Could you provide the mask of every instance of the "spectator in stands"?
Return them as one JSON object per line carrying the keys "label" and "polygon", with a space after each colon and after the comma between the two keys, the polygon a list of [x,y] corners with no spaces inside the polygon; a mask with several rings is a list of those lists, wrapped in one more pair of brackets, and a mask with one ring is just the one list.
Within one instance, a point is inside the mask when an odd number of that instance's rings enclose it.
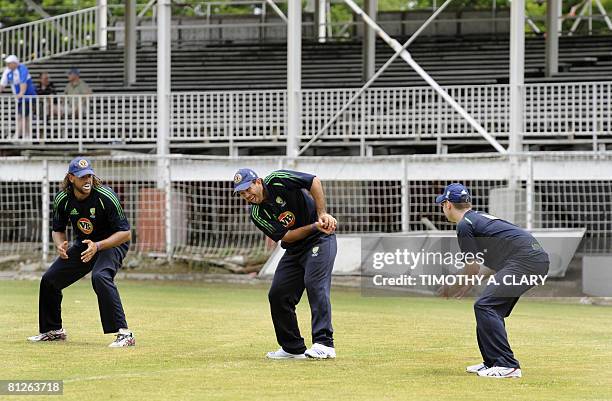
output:
{"label": "spectator in stands", "polygon": [[22,137],[30,133],[29,121],[33,97],[37,94],[28,69],[25,65],[20,63],[18,58],[14,55],[10,55],[4,60],[7,66],[4,71],[0,80],[0,93],[5,87],[10,85],[17,100],[17,108],[16,119],[17,125],[16,129],[17,137]]}
{"label": "spectator in stands", "polygon": [[71,68],[68,73],[68,83],[64,91],[65,95],[88,95],[92,94],[92,91],[85,81],[80,78],[80,73],[79,69],[75,68]]}
{"label": "spectator in stands", "polygon": [[[41,72],[38,85],[36,89],[37,91],[37,95],[56,95],[57,91],[54,85],[50,80],[49,73],[45,71]],[[50,115],[56,115],[58,110],[57,105],[57,97],[52,99],[48,99],[43,102],[46,104],[46,112]]]}
{"label": "spectator in stands", "polygon": [[[85,81],[80,78],[80,73],[79,69],[74,67],[69,70],[68,75],[68,83],[64,91],[64,95],[75,95],[82,96],[91,95],[92,91]],[[69,115],[78,116],[80,112],[79,108],[84,108],[85,104],[85,99],[81,99],[81,102],[67,102],[65,106],[66,107],[65,114]]]}

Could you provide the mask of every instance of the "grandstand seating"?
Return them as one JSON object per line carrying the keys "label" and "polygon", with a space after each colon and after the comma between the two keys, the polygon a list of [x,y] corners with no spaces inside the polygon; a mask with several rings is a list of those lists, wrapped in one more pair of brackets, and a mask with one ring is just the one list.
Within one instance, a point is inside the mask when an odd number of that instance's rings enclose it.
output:
{"label": "grandstand seating", "polygon": [[[172,91],[260,89],[278,89],[286,87],[286,47],[285,43],[269,44],[228,44],[193,45],[172,49]],[[509,39],[475,38],[456,38],[420,39],[409,48],[413,56],[440,84],[446,85],[507,83],[509,66]],[[116,48],[103,51],[92,49],[30,64],[35,80],[42,69],[49,71],[58,87],[63,88],[66,82],[67,67],[75,66],[81,69],[83,77],[97,93],[120,92],[150,92],[156,89],[156,50],[153,46],[138,49],[137,84],[129,89],[123,85],[123,48]],[[548,82],[612,80],[612,36],[591,36],[587,37],[562,37],[560,43],[560,72],[552,78],[544,78],[544,41],[541,37],[526,39],[525,72],[526,82]],[[361,44],[356,42],[343,42],[322,44],[304,41],[302,60],[303,88],[356,87],[361,85]],[[375,86],[419,86],[425,84],[403,61],[398,60],[380,77]],[[377,65],[382,65],[393,53],[384,43],[378,42]]]}

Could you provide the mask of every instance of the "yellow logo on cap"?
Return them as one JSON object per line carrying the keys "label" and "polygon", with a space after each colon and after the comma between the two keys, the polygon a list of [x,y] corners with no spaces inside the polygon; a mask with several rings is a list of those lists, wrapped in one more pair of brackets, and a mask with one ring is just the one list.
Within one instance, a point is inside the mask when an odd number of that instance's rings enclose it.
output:
{"label": "yellow logo on cap", "polygon": [[88,163],[87,160],[83,159],[82,159],[78,161],[78,166],[82,168],[84,168],[88,167]]}
{"label": "yellow logo on cap", "polygon": [[238,173],[234,176],[234,183],[237,184],[241,182],[242,180],[242,175]]}

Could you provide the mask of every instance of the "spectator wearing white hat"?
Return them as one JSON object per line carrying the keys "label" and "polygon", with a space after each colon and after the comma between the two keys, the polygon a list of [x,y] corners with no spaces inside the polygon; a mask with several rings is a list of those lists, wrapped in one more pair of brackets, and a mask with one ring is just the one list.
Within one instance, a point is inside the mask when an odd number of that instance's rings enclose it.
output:
{"label": "spectator wearing white hat", "polygon": [[5,58],[6,67],[3,72],[0,82],[0,93],[5,87],[10,85],[14,94],[17,99],[17,133],[18,137],[29,133],[29,119],[33,97],[36,96],[36,89],[28,69],[25,65],[20,63],[16,55],[10,55]]}

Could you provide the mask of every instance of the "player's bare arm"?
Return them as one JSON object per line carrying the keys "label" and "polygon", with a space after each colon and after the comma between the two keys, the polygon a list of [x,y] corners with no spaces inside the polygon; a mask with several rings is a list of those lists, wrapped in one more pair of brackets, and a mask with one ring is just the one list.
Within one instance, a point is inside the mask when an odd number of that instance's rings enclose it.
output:
{"label": "player's bare arm", "polygon": [[311,234],[317,230],[329,235],[333,233],[334,229],[330,228],[324,228],[320,222],[315,222],[315,223],[292,230],[290,230],[283,236],[282,241],[289,243],[295,242],[307,237]]}
{"label": "player's bare arm", "polygon": [[25,83],[21,83],[19,87],[20,89],[18,94],[15,95],[17,96],[15,97],[20,98],[24,96],[27,89],[27,84]]}
{"label": "player's bare arm", "polygon": [[327,213],[326,208],[326,204],[325,197],[322,185],[320,180],[317,176],[313,180],[310,192],[314,200],[317,213],[321,227],[326,230],[331,230],[331,232],[335,231],[337,225],[337,221],[331,214]]}
{"label": "player's bare arm", "polygon": [[67,251],[68,247],[68,244],[65,232],[59,232],[53,231],[52,234],[52,238],[56,247],[57,252],[61,259],[68,259]]}

